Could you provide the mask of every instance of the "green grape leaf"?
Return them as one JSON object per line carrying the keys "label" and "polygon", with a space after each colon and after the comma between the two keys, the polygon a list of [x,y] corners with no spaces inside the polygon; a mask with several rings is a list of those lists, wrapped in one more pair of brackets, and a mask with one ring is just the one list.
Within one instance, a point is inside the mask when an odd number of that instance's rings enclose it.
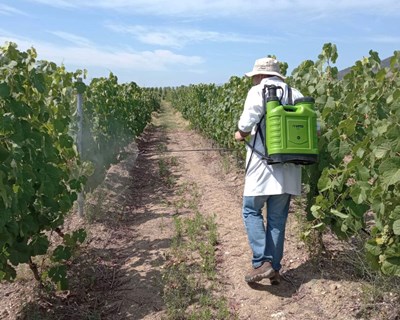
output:
{"label": "green grape leaf", "polygon": [[342,219],[347,219],[348,217],[348,215],[341,212],[335,209],[331,209],[330,212],[336,216]]}
{"label": "green grape leaf", "polygon": [[369,169],[366,167],[361,165],[356,167],[357,175],[357,179],[361,181],[368,181],[368,180],[371,176]]}
{"label": "green grape leaf", "polygon": [[397,205],[391,212],[389,216],[389,218],[393,219],[394,220],[399,220],[400,218],[400,205]]}
{"label": "green grape leaf", "polygon": [[7,83],[2,82],[1,84],[0,82],[0,96],[1,98],[5,98],[9,97],[11,92],[10,88]]}
{"label": "green grape leaf", "polygon": [[19,223],[20,225],[20,235],[23,236],[29,236],[39,231],[39,226],[37,222],[31,214],[27,214],[29,215],[25,215],[23,220]]}
{"label": "green grape leaf", "polygon": [[54,251],[52,256],[52,260],[56,262],[60,262],[66,260],[67,260],[72,257],[71,249],[62,245],[59,245]]}
{"label": "green grape leaf", "polygon": [[38,235],[38,236],[34,236],[32,241],[30,244],[30,245],[32,252],[32,256],[41,255],[42,255],[46,254],[49,246],[49,241],[46,235]]}
{"label": "green grape leaf", "polygon": [[384,161],[379,167],[379,172],[381,176],[382,181],[388,186],[395,184],[400,182],[400,158],[391,158],[384,160]]}
{"label": "green grape leaf", "polygon": [[9,254],[8,258],[11,263],[16,266],[21,263],[28,263],[31,256],[31,251],[28,245],[24,242],[15,242],[12,247],[8,248],[8,254]]}
{"label": "green grape leaf", "polygon": [[16,277],[16,272],[15,268],[11,266],[7,263],[6,263],[2,265],[0,263],[0,280],[4,280],[11,281],[15,279]]}
{"label": "green grape leaf", "polygon": [[368,252],[374,256],[379,256],[382,252],[382,250],[380,246],[378,246],[375,240],[370,240],[365,244],[365,248],[367,251]]}
{"label": "green grape leaf", "polygon": [[46,88],[45,84],[45,80],[43,74],[35,72],[32,77],[34,79],[32,79],[34,86],[40,93],[44,93]]}
{"label": "green grape leaf", "polygon": [[81,81],[78,81],[74,83],[74,86],[77,91],[77,93],[82,94],[86,91],[86,85],[85,83]]}
{"label": "green grape leaf", "polygon": [[387,154],[389,150],[386,148],[378,147],[372,150],[373,153],[377,159],[380,159],[384,158]]}
{"label": "green grape leaf", "polygon": [[387,275],[400,276],[400,257],[387,257],[382,263],[381,269],[383,273]]}
{"label": "green grape leaf", "polygon": [[66,134],[62,134],[59,138],[60,144],[62,148],[68,149],[73,147],[74,142],[72,138],[68,135]]}
{"label": "green grape leaf", "polygon": [[55,283],[57,284],[58,291],[59,290],[67,290],[68,288],[67,271],[67,267],[64,265],[56,265],[58,266],[54,266],[49,269],[48,274],[49,278]]}
{"label": "green grape leaf", "polygon": [[393,231],[395,235],[400,235],[400,219],[399,219],[393,222]]}
{"label": "green grape leaf", "polygon": [[3,162],[4,162],[8,159],[10,155],[10,151],[6,148],[4,146],[0,145],[0,163]]}
{"label": "green grape leaf", "polygon": [[358,183],[354,185],[352,185],[350,191],[350,195],[353,200],[356,204],[361,204],[365,202],[368,198],[367,192],[370,188],[371,187],[367,184],[369,183]]}
{"label": "green grape leaf", "polygon": [[[10,107],[13,113],[18,117],[25,117],[29,115],[30,113],[30,108],[24,103],[20,101],[15,101],[17,100],[12,99],[9,104]],[[31,124],[29,124],[29,129],[31,128]]]}
{"label": "green grape leaf", "polygon": [[74,230],[72,237],[78,242],[82,244],[85,240],[87,236],[87,234],[85,230],[83,229],[79,229],[75,231]]}
{"label": "green grape leaf", "polygon": [[55,131],[60,133],[64,132],[67,127],[68,127],[69,121],[68,119],[64,118],[62,119],[58,118],[53,121],[54,129],[57,130]]}

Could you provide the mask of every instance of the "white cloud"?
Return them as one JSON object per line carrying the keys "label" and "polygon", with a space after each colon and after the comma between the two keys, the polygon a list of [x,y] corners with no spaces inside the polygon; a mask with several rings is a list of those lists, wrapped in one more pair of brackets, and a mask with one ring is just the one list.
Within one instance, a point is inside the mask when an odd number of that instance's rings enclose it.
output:
{"label": "white cloud", "polygon": [[82,38],[67,34],[61,33],[61,35],[74,40],[78,39],[73,46],[62,46],[45,42],[35,41],[17,36],[0,29],[0,42],[4,42],[8,41],[17,43],[19,50],[25,50],[33,46],[36,50],[38,54],[38,60],[47,60],[52,61],[58,64],[64,64],[69,68],[88,69],[90,73],[90,67],[97,67],[111,70],[124,69],[133,71],[161,71],[169,68],[180,69],[201,65],[204,61],[200,56],[188,56],[177,54],[171,51],[167,50],[141,51],[101,48],[91,45],[89,41],[83,41],[83,45],[76,45],[76,43],[82,42]]}
{"label": "white cloud", "polygon": [[179,48],[183,47],[189,43],[196,43],[205,41],[212,42],[260,43],[266,43],[271,42],[268,40],[277,40],[277,37],[259,37],[251,35],[249,36],[232,33],[223,33],[212,31],[203,31],[194,29],[180,28],[160,28],[137,25],[129,26],[123,25],[107,24],[107,27],[112,30],[121,33],[130,34],[140,41],[147,44]]}
{"label": "white cloud", "polygon": [[159,16],[170,16],[193,17],[205,16],[210,17],[233,16],[263,17],[267,20],[271,17],[278,15],[283,17],[289,14],[297,14],[301,15],[305,24],[308,19],[312,19],[314,15],[324,13],[332,15],[338,12],[345,13],[351,12],[358,14],[367,12],[375,14],[400,15],[400,2],[397,0],[328,0],[323,1],[317,0],[254,0],[250,2],[247,0],[198,0],[194,1],[174,0],[100,0],[96,1],[90,0],[31,0],[31,1],[48,5],[69,8],[90,7],[103,8],[109,10],[122,10],[126,12],[151,14]]}
{"label": "white cloud", "polygon": [[70,1],[66,0],[30,0],[30,2],[32,2],[39,3],[56,7],[68,7],[70,8],[79,7],[79,1],[73,1],[75,0]]}
{"label": "white cloud", "polygon": [[0,4],[0,15],[27,15],[26,13],[13,7],[4,4]]}
{"label": "white cloud", "polygon": [[93,45],[93,42],[86,38],[69,33],[61,31],[48,31],[52,34],[53,34],[62,39],[70,42],[79,46],[81,46],[88,47]]}

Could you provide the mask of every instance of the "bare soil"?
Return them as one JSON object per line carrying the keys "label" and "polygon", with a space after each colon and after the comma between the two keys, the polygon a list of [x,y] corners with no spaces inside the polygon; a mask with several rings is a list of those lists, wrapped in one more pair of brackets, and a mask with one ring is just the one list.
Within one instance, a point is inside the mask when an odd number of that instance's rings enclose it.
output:
{"label": "bare soil", "polygon": [[[249,286],[243,278],[250,265],[251,255],[241,216],[241,198],[243,186],[243,171],[228,153],[213,151],[192,151],[212,148],[213,144],[192,130],[180,115],[165,105],[161,113],[154,115],[153,120],[139,139],[130,145],[120,157],[120,161],[109,168],[105,182],[86,199],[86,219],[80,219],[77,214],[71,215],[66,224],[67,231],[85,226],[88,232],[88,238],[69,267],[71,291],[39,290],[29,271],[24,267],[20,267],[17,282],[0,284],[0,319],[166,319],[166,308],[162,296],[163,289],[162,274],[168,260],[168,254],[174,232],[173,217],[178,214],[183,217],[191,211],[184,206],[178,209],[174,204],[177,199],[177,192],[182,185],[195,185],[199,194],[199,211],[205,215],[215,215],[218,227],[219,243],[217,248],[218,262],[218,286],[221,294],[227,298],[232,315],[240,319],[278,319],[282,320],[313,319],[399,319],[393,300],[369,301],[365,293],[365,283],[357,277],[349,260],[354,254],[349,248],[330,235],[324,237],[325,251],[313,258],[300,238],[303,212],[301,198],[292,201],[287,228],[282,274],[284,280],[279,286],[271,286],[268,279]],[[160,159],[168,165],[171,181],[162,181]]]}

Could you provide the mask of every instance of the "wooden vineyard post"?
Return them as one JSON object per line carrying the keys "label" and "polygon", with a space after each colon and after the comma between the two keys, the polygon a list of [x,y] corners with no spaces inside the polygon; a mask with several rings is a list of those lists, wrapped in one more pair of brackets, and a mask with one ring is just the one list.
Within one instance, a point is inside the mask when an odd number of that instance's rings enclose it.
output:
{"label": "wooden vineyard post", "polygon": [[[77,95],[77,105],[78,125],[78,129],[76,141],[77,147],[78,152],[81,157],[82,155],[82,146],[83,124],[83,94],[78,92]],[[80,217],[84,217],[84,198],[83,189],[82,191],[78,193],[78,197],[77,201],[78,205],[78,212]],[[78,82],[82,82],[82,78],[78,78],[77,80]]]}

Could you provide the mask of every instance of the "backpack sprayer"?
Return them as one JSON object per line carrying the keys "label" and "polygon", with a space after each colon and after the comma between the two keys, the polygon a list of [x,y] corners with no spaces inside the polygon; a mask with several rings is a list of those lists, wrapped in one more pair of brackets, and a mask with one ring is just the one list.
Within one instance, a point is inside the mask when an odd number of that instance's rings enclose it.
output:
{"label": "backpack sprayer", "polygon": [[[288,163],[303,165],[315,164],[318,160],[317,135],[317,115],[315,111],[314,100],[312,97],[305,97],[299,98],[292,102],[292,90],[288,86],[288,105],[282,105],[281,101],[284,91],[282,87],[273,85],[266,85],[263,89],[263,97],[265,97],[266,89],[268,89],[268,97],[266,101],[263,101],[264,109],[264,114],[257,125],[253,146],[244,140],[247,145],[252,149],[252,153],[246,169],[246,173],[254,152],[269,164]],[[232,149],[220,148],[213,148],[209,149],[167,150],[163,152],[180,152],[219,151],[232,151]],[[258,133],[265,147],[265,154],[255,149],[255,144]],[[261,127],[265,118],[266,139],[264,139]],[[282,96],[278,99],[277,92],[278,89],[282,91]]]}
{"label": "backpack sprayer", "polygon": [[[283,88],[273,85],[266,85],[262,93],[265,98],[265,91],[268,90],[268,97],[264,105],[265,109],[265,113],[257,126],[256,136],[258,132],[265,146],[265,156],[255,149],[256,135],[254,139],[254,145],[250,148],[268,162],[266,164],[291,163],[303,165],[315,164],[318,160],[317,135],[317,115],[314,108],[314,99],[311,97],[305,97],[297,99],[292,103],[291,87],[288,87],[289,105],[282,105],[277,95],[277,89],[282,90],[283,97]],[[260,126],[265,116],[266,134],[266,139],[263,137]]]}

